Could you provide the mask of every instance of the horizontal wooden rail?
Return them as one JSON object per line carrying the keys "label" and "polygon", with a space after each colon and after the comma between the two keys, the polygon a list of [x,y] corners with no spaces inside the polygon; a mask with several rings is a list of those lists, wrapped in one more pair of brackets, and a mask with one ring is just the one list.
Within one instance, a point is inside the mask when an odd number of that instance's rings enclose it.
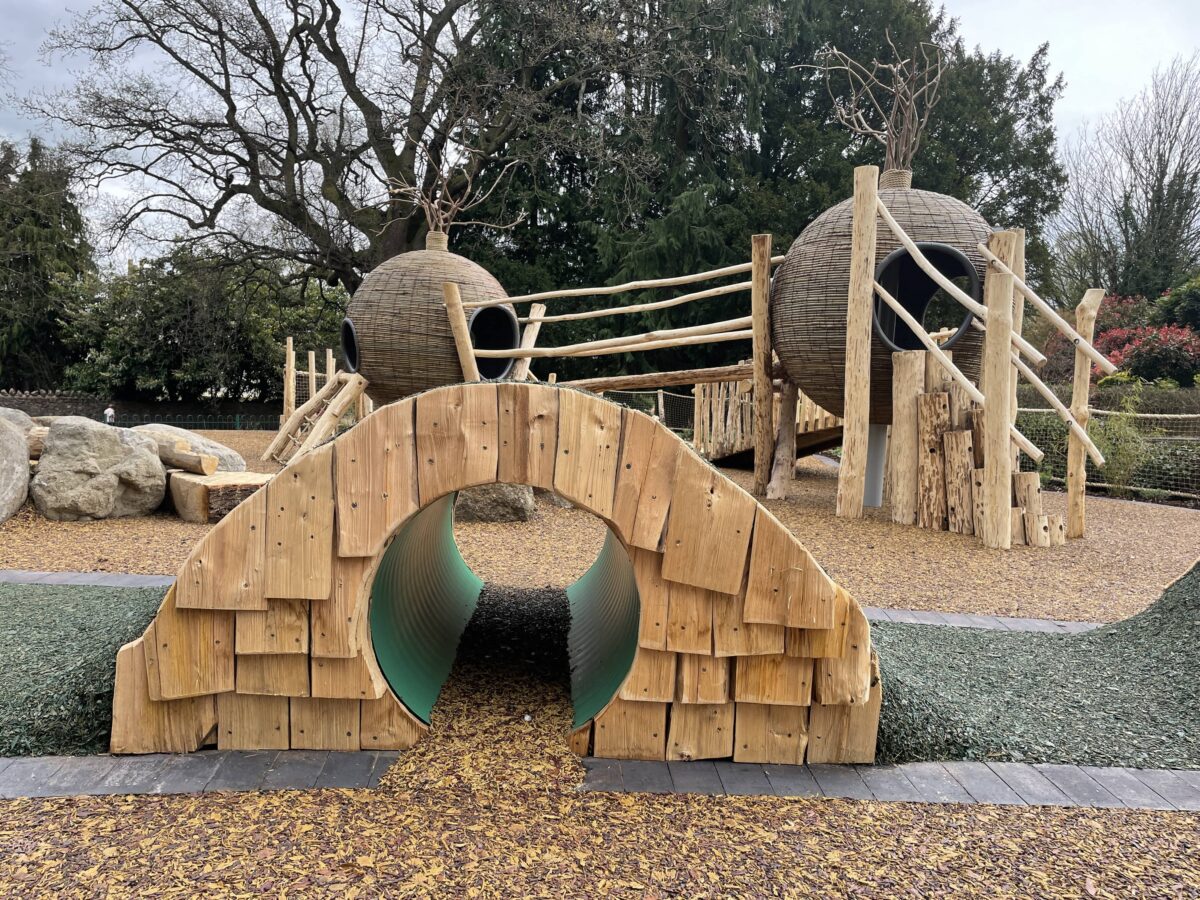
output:
{"label": "horizontal wooden rail", "polygon": [[[917,265],[940,287],[961,305],[973,313],[977,320],[986,323],[987,319],[987,311],[985,306],[972,298],[956,285],[930,262],[891,214],[880,199],[877,203],[878,212],[894,235],[901,243]],[[1027,359],[1039,366],[1046,362],[1046,357],[1035,347],[1014,331],[1012,335],[1012,343]]]}
{"label": "horizontal wooden rail", "polygon": [[1104,467],[1105,459],[1086,431],[1062,402],[1020,358],[1018,354],[1013,353],[1013,362],[1020,373],[1050,405],[1075,436],[1083,445],[1089,456],[1098,467]]}
{"label": "horizontal wooden rail", "polygon": [[1072,326],[1018,276],[989,250],[981,242],[978,247],[988,261],[1003,273],[1012,275],[1017,289],[1031,304],[1067,338],[1107,374],[1112,374],[1118,367],[1110,361],[1088,341],[1083,338]]}
{"label": "horizontal wooden rail", "polygon": [[564,383],[570,386],[596,392],[626,390],[648,387],[659,387],[682,386],[731,381],[748,380],[752,374],[752,364],[746,363],[728,366],[627,375],[584,379]]}
{"label": "horizontal wooden rail", "polygon": [[582,320],[622,314],[645,312],[672,307],[707,298],[750,290],[752,282],[746,281],[686,294],[665,300],[566,314],[561,314],[548,316],[531,314],[527,317],[521,317],[517,320],[522,323],[547,323]]}
{"label": "horizontal wooden rail", "polygon": [[[920,324],[889,292],[876,282],[874,286],[876,292],[884,301],[909,327],[939,364],[966,393],[981,408],[985,406],[985,397],[975,385],[971,383]],[[1010,424],[1010,435],[1014,444],[1036,462],[1040,462],[1044,456],[1043,452],[1019,431],[1015,426]]]}
{"label": "horizontal wooden rail", "polygon": [[[653,288],[677,286],[751,271],[751,263],[748,262],[690,275],[634,281],[612,286],[564,289],[485,301],[475,301],[464,304],[464,308],[481,308],[500,305],[574,297],[606,295]],[[770,259],[773,265],[781,262],[786,258],[783,254]]]}
{"label": "horizontal wooden rail", "polygon": [[665,348],[742,340],[750,340],[754,334],[751,328],[737,331],[689,336],[651,342],[628,344],[596,349],[587,349],[570,354],[573,357],[586,357],[608,355],[629,352],[640,352]]}
{"label": "horizontal wooden rail", "polygon": [[582,355],[596,355],[592,351],[601,350],[696,336],[712,335],[752,326],[752,316],[745,316],[740,318],[675,329],[667,329],[626,336],[554,347],[536,347],[507,350],[474,350],[475,358],[510,358],[517,359],[529,357],[536,358]]}

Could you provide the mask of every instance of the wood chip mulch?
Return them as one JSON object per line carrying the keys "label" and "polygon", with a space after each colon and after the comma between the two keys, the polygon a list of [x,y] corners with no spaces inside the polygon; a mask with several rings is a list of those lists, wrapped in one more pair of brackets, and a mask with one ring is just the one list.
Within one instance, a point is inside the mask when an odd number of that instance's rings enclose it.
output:
{"label": "wood chip mulch", "polygon": [[[757,797],[579,793],[583,769],[564,744],[571,717],[560,614],[544,619],[561,597],[492,593],[468,630],[456,669],[435,709],[431,733],[392,768],[381,789],[10,801],[0,804],[0,882],[11,894],[187,897],[236,895],[372,897],[707,897],[711,896],[1046,897],[1192,896],[1200,879],[1200,815],[1142,811],[932,805]],[[533,623],[554,632],[555,640],[540,640]]]}

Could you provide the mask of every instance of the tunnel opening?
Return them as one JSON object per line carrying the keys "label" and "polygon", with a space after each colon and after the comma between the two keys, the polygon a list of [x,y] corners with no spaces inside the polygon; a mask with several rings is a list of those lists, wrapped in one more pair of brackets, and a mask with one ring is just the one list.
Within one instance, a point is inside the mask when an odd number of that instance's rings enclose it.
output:
{"label": "tunnel opening", "polygon": [[[943,349],[950,349],[970,330],[973,315],[933,280],[916,262],[905,248],[899,247],[883,259],[876,269],[876,281],[893,297],[931,334],[950,329],[954,332],[940,344]],[[969,259],[955,247],[942,243],[917,241],[917,247],[933,266],[966,294],[976,300],[981,300],[981,284],[977,271]],[[877,295],[874,299],[873,326],[876,335],[890,351],[921,350],[925,347],[912,329],[896,315]]]}
{"label": "tunnel opening", "polygon": [[[530,650],[537,641],[562,642],[562,589],[511,589],[485,582],[468,565],[454,536],[455,494],[451,493],[420,510],[398,530],[382,556],[370,589],[369,630],[379,668],[396,697],[426,725],[460,655],[466,652],[478,657],[499,652],[551,657],[565,648],[569,673],[573,726],[578,728],[602,710],[617,693],[632,666],[638,640],[639,598],[632,564],[622,543],[607,527],[600,551],[587,571],[564,590],[569,621],[564,648],[542,647]],[[506,614],[503,604],[520,600],[532,596],[537,609]],[[471,625],[470,640],[463,638]]]}
{"label": "tunnel opening", "polygon": [[[473,347],[477,350],[511,350],[519,347],[520,331],[516,315],[510,307],[494,306],[474,309],[468,320],[468,329]],[[477,358],[476,363],[482,378],[486,380],[496,380],[506,378],[515,364],[515,359],[491,358]]]}

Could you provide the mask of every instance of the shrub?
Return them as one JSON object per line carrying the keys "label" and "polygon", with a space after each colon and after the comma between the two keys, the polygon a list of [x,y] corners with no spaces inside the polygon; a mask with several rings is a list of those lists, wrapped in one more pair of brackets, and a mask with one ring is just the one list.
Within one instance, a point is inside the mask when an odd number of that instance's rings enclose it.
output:
{"label": "shrub", "polygon": [[1200,337],[1187,326],[1162,326],[1141,326],[1134,328],[1115,328],[1101,334],[1095,342],[1096,347],[1114,364],[1138,379],[1152,382],[1167,378],[1178,384],[1192,384],[1200,369]]}
{"label": "shrub", "polygon": [[1148,453],[1149,443],[1139,429],[1134,415],[1138,410],[1140,391],[1136,388],[1127,394],[1117,415],[1093,418],[1089,430],[1090,435],[1107,461],[1103,469],[1103,478],[1114,496],[1129,496],[1133,478]]}
{"label": "shrub", "polygon": [[[1129,329],[1150,325],[1157,311],[1155,305],[1140,297],[1114,296],[1105,297],[1098,311],[1094,333],[1099,336],[1115,329]],[[1040,370],[1041,377],[1048,382],[1069,382],[1073,377],[1075,353],[1074,344],[1055,328],[1042,349],[1048,360]],[[1061,314],[1074,326],[1074,311],[1064,310]]]}
{"label": "shrub", "polygon": [[1160,323],[1187,326],[1196,331],[1200,331],[1200,276],[1197,276],[1170,290],[1157,301],[1157,318]]}

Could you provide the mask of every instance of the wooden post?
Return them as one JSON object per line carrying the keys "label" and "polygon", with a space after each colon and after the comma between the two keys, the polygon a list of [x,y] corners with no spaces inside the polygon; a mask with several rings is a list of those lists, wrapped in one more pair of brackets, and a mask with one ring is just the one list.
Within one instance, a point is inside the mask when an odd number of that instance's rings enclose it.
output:
{"label": "wooden post", "polygon": [[862,517],[867,463],[870,408],[870,364],[878,195],[878,168],[872,165],[855,168],[851,254],[847,311],[842,455],[839,472],[836,511],[839,517]]}
{"label": "wooden post", "polygon": [[296,403],[295,391],[296,363],[293,338],[290,336],[286,338],[283,395],[283,413],[281,417],[281,424],[287,421],[295,411]]}
{"label": "wooden post", "polygon": [[336,363],[333,348],[326,348],[325,355],[325,375],[326,383],[332,381],[336,373]]}
{"label": "wooden post", "polygon": [[656,410],[659,421],[665,423],[665,397],[663,389],[659,388],[656,393]]}
{"label": "wooden post", "polygon": [[[1086,478],[1086,447],[1080,439],[1072,433],[1068,436],[1067,481],[1068,503],[1066,529],[1066,537],[1071,539],[1084,537],[1086,523],[1085,508]],[[1091,368],[1091,359],[1077,345],[1075,357],[1074,376],[1070,412],[1081,427],[1086,430],[1090,416],[1089,403]],[[1105,292],[1100,289],[1088,289],[1076,310],[1076,330],[1086,342],[1090,343],[1093,338],[1097,313]]]}
{"label": "wooden post", "polygon": [[317,392],[316,351],[310,349],[307,353],[307,372],[308,396],[312,398]]}
{"label": "wooden post", "polygon": [[797,412],[799,391],[797,386],[790,380],[785,380],[781,390],[780,410],[774,457],[770,479],[766,493],[767,499],[786,499],[790,482],[794,477],[796,458]]}
{"label": "wooden post", "polygon": [[[984,417],[984,467],[981,540],[988,548],[1011,549],[1011,509],[1013,458],[1010,441],[1012,396],[1012,368],[1013,276],[989,265],[986,272],[984,294],[987,316],[981,371],[981,386],[985,396]],[[1011,267],[1016,248],[1016,235],[1010,231],[994,232],[989,238],[988,247],[1005,265]]]}
{"label": "wooden post", "polygon": [[459,360],[463,373],[464,381],[472,382],[481,380],[474,354],[458,284],[451,282],[443,282],[444,300]]}
{"label": "wooden post", "polygon": [[[1016,237],[1016,241],[1012,269],[1015,276],[1023,280],[1026,276],[1025,265],[1025,229],[1015,227],[1012,231]],[[1013,335],[1022,335],[1025,299],[1024,295],[1016,288],[1014,279],[1013,304]],[[1020,374],[1015,364],[1011,373],[1011,420],[1015,427],[1018,405],[1017,394]],[[1020,448],[1012,447],[1014,473],[1019,470]]]}
{"label": "wooden post", "polygon": [[889,495],[892,521],[899,524],[913,525],[916,517],[919,449],[918,430],[918,399],[922,394],[926,352],[913,350],[893,353],[892,398],[893,415],[889,445]]}
{"label": "wooden post", "polygon": [[751,280],[752,344],[755,466],[753,488],[755,495],[764,496],[767,490],[774,453],[774,432],[772,410],[773,397],[772,376],[772,348],[769,321],[769,297],[772,238],[771,234],[757,234],[752,237]]}
{"label": "wooden post", "polygon": [[[536,303],[531,305],[529,312],[529,318],[536,320],[527,323],[519,346],[523,349],[530,349],[535,346],[542,322],[538,321],[546,313],[546,304]],[[526,357],[517,360],[512,371],[510,378],[514,381],[524,381],[529,379],[531,358]]]}

